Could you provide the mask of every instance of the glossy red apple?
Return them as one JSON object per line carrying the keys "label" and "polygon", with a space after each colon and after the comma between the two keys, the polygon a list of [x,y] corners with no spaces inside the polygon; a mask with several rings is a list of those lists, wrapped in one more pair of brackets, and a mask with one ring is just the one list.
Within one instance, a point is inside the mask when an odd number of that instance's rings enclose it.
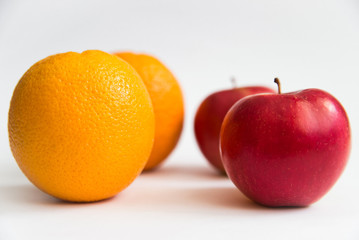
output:
{"label": "glossy red apple", "polygon": [[247,87],[242,87],[216,92],[210,95],[202,102],[197,111],[194,122],[194,131],[197,142],[201,151],[210,164],[220,171],[224,173],[224,169],[219,152],[219,136],[222,122],[227,112],[233,104],[242,98],[252,94],[265,93],[274,93],[274,90],[265,87],[257,86],[251,86]]}
{"label": "glossy red apple", "polygon": [[229,177],[233,182],[247,197],[260,204],[273,207],[286,206],[306,206],[315,202],[328,192],[342,173],[349,156],[351,145],[351,136],[349,122],[346,112],[339,102],[327,92],[317,89],[309,89],[280,95],[280,87],[278,79],[279,94],[263,94],[247,97],[239,101],[230,109],[225,118],[221,130],[220,141],[222,161]]}

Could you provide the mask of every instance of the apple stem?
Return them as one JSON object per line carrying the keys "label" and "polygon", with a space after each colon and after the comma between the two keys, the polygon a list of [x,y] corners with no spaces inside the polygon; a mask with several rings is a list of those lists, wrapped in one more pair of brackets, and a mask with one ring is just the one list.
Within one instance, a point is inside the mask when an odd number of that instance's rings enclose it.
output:
{"label": "apple stem", "polygon": [[233,88],[237,88],[237,82],[235,77],[231,77],[231,80]]}
{"label": "apple stem", "polygon": [[279,78],[275,78],[274,81],[278,86],[278,94],[281,94],[281,84],[279,80]]}

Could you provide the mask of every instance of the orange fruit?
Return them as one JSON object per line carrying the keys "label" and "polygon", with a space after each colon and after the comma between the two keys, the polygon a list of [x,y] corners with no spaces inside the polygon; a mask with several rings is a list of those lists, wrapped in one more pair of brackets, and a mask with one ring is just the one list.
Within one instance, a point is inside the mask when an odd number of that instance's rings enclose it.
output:
{"label": "orange fruit", "polygon": [[10,106],[8,123],[9,137],[12,152],[20,168],[32,183],[48,194],[67,201],[84,202],[96,201],[112,197],[125,188],[141,173],[149,157],[154,142],[154,115],[150,97],[145,86],[135,70],[126,62],[110,54],[94,50],[90,50],[80,54],[71,52],[50,56],[34,64],[21,78],[14,91]]}
{"label": "orange fruit", "polygon": [[145,170],[149,170],[156,167],[165,160],[175,147],[179,139],[182,130],[184,117],[184,106],[181,88],[173,75],[167,67],[162,64],[159,60],[151,56],[144,54],[137,54],[126,52],[116,53],[114,54],[123,59],[133,66],[139,74],[144,82],[150,95],[154,109],[155,117],[155,139],[153,148],[149,159],[145,167]]}

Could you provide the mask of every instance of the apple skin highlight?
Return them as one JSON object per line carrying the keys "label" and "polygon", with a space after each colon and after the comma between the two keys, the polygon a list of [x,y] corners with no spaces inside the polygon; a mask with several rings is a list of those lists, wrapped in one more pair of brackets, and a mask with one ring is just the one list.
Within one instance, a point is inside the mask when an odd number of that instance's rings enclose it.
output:
{"label": "apple skin highlight", "polygon": [[274,90],[266,87],[256,86],[250,86],[246,87],[235,88],[216,92],[210,95],[202,102],[197,111],[194,122],[194,130],[196,139],[199,147],[202,153],[211,165],[220,172],[225,173],[225,171],[221,159],[219,149],[219,138],[221,126],[224,118],[229,109],[239,100],[249,95],[264,93],[274,93]]}
{"label": "apple skin highlight", "polygon": [[327,193],[341,175],[348,161],[351,145],[351,137],[349,120],[344,109],[338,101],[327,92],[317,89],[309,89],[301,91],[283,94],[264,94],[247,97],[239,101],[230,109],[225,118],[220,132],[220,144],[222,161],[227,174],[240,191],[250,199],[260,204],[271,207],[294,206],[307,206],[317,201]]}

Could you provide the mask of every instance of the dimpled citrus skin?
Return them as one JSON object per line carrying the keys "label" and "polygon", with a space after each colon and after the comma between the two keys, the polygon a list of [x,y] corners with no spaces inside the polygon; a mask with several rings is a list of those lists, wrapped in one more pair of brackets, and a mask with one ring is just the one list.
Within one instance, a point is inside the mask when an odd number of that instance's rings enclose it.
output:
{"label": "dimpled citrus skin", "polygon": [[71,52],[50,56],[34,64],[22,77],[16,87],[10,105],[8,125],[10,145],[13,154],[20,168],[32,183],[45,192],[58,198],[69,201],[82,202],[96,201],[112,197],[125,188],[140,174],[144,167],[152,149],[154,138],[154,116],[153,109],[149,95],[142,81],[135,70],[126,62],[110,54],[94,50],[89,50],[80,54]]}
{"label": "dimpled citrus skin", "polygon": [[150,95],[154,109],[155,115],[155,140],[153,149],[150,157],[145,167],[145,170],[150,170],[155,168],[165,160],[175,147],[178,141],[182,131],[184,115],[184,104],[181,89],[173,74],[160,61],[153,57],[145,54],[137,54],[126,52],[121,53],[115,53],[115,55],[123,59],[133,66],[139,74],[144,82]]}

